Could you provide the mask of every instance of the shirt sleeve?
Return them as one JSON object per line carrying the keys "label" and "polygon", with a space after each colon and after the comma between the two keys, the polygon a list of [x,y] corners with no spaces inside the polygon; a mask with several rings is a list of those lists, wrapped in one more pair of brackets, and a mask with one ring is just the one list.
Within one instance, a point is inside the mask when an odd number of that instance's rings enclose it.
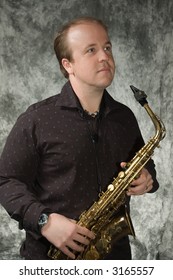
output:
{"label": "shirt sleeve", "polygon": [[0,202],[11,217],[19,222],[19,228],[35,233],[39,233],[38,224],[39,215],[43,212],[52,212],[40,202],[36,194],[35,186],[35,182],[39,160],[38,144],[39,138],[38,128],[37,126],[29,115],[21,115],[9,134],[0,159]]}

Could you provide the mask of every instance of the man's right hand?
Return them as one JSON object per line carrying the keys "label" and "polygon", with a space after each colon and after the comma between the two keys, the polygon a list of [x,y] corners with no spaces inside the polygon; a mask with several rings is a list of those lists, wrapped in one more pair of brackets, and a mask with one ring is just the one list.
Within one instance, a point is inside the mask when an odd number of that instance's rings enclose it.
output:
{"label": "man's right hand", "polygon": [[62,215],[54,213],[53,213],[49,215],[49,216],[47,224],[44,225],[41,230],[41,234],[51,243],[57,248],[61,250],[61,251],[71,259],[75,259],[75,254],[71,251],[81,252],[84,250],[84,246],[87,246],[90,242],[90,240],[95,238],[95,237],[94,233],[86,228],[81,226],[76,223],[76,221],[69,219]]}

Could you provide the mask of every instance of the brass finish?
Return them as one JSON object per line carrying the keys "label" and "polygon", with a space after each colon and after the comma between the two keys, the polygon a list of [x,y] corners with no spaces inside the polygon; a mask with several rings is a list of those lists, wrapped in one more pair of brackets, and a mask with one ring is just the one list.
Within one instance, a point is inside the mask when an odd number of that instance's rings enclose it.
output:
{"label": "brass finish", "polygon": [[[108,186],[106,191],[101,193],[98,200],[87,210],[82,213],[79,218],[78,224],[87,228],[94,232],[96,236],[85,249],[84,252],[76,254],[76,260],[91,260],[104,259],[105,257],[111,250],[112,245],[119,239],[127,235],[131,235],[135,237],[135,234],[130,216],[126,210],[125,201],[125,192],[134,179],[138,177],[142,169],[146,164],[154,153],[154,149],[159,146],[159,142],[165,137],[166,131],[163,123],[153,112],[145,99],[146,95],[142,97],[143,104],[142,104],[150,117],[155,127],[155,135],[139,150],[131,161],[127,163],[127,167],[125,171],[120,171],[117,177],[113,179],[112,183]],[[58,249],[51,245],[48,254],[49,257],[55,260],[70,259]],[[140,93],[145,93],[131,86]]]}

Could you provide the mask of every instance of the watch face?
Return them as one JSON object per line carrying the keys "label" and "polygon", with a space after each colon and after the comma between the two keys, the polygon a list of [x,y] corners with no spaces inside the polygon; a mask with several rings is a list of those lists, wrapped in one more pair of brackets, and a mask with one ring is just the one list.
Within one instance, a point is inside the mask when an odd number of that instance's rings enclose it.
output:
{"label": "watch face", "polygon": [[43,212],[40,216],[38,223],[39,226],[42,227],[48,222],[48,215],[44,213]]}

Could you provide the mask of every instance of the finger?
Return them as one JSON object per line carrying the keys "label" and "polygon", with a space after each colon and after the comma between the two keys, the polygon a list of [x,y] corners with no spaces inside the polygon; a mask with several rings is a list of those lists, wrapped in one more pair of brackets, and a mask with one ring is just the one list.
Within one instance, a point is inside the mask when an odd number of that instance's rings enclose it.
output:
{"label": "finger", "polygon": [[136,186],[141,185],[147,182],[145,181],[147,180],[145,176],[142,174],[141,173],[139,177],[134,179],[131,183],[132,186]]}
{"label": "finger", "polygon": [[90,240],[86,237],[79,234],[78,235],[74,237],[74,240],[84,245],[88,245],[90,242]]}
{"label": "finger", "polygon": [[152,189],[153,186],[152,185],[146,186],[148,185],[144,184],[139,186],[133,187],[129,187],[129,188],[126,194],[129,196],[132,195],[136,196],[138,195],[142,195],[148,192]]}
{"label": "finger", "polygon": [[152,190],[153,186],[153,184],[151,183],[145,187],[145,191],[148,192]]}
{"label": "finger", "polygon": [[128,188],[127,193],[125,193],[129,196],[130,195],[140,195],[144,193],[145,191],[145,185],[143,184],[143,185],[133,187],[135,186],[133,186]]}
{"label": "finger", "polygon": [[[140,193],[138,192],[138,193],[134,192],[133,191],[129,189],[128,191],[126,192],[127,196],[131,196],[131,195],[134,195],[135,196],[135,195],[139,195]],[[141,194],[143,194],[141,193]]]}
{"label": "finger", "polygon": [[123,169],[126,167],[127,163],[125,162],[121,162],[120,165]]}
{"label": "finger", "polygon": [[131,191],[127,191],[126,195],[127,193],[127,196],[133,196],[131,195],[136,196],[141,195],[145,193],[146,192],[138,192],[136,193],[135,191],[135,193]]}
{"label": "finger", "polygon": [[151,187],[152,189],[153,185],[153,181],[154,182],[152,178],[150,178],[147,184],[147,186]]}
{"label": "finger", "polygon": [[65,255],[71,259],[75,259],[77,257],[75,255],[69,248],[65,246],[65,248],[64,246],[61,250]]}
{"label": "finger", "polygon": [[68,219],[75,224],[77,223],[77,221],[73,219]]}
{"label": "finger", "polygon": [[94,239],[95,238],[95,234],[91,231],[84,227],[80,226],[79,225],[78,232],[78,233],[90,239]]}
{"label": "finger", "polygon": [[68,247],[73,250],[77,252],[82,252],[84,250],[84,246],[83,246],[72,240],[68,242]]}

